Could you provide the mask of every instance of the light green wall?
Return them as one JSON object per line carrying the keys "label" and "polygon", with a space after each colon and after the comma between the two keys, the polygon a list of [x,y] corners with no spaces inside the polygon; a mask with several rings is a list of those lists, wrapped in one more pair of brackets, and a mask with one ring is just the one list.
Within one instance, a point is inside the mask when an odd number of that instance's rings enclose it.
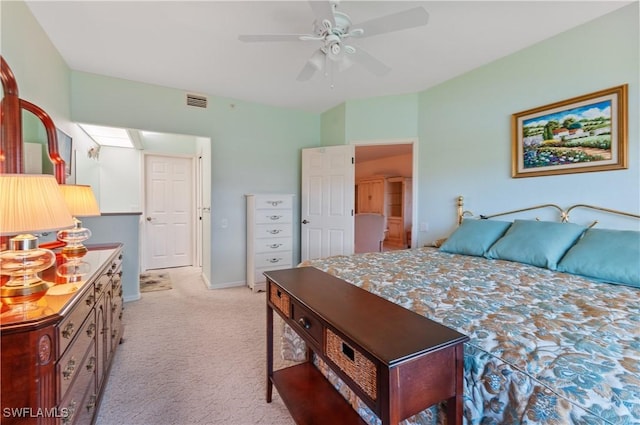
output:
{"label": "light green wall", "polygon": [[145,151],[150,152],[159,152],[167,154],[190,155],[195,155],[197,151],[196,146],[196,137],[192,136],[163,133],[154,133],[144,134],[147,132],[141,132],[140,137]]}
{"label": "light green wall", "polygon": [[[431,231],[420,234],[420,241],[425,242],[443,236],[454,227],[456,195],[464,195],[469,209],[478,214],[484,214],[549,202],[565,207],[577,203],[587,203],[636,212],[640,211],[640,140],[638,127],[640,72],[638,17],[638,2],[603,17],[420,93],[419,98],[420,177],[419,184],[419,222],[427,222]],[[629,169],[626,170],[511,179],[511,114],[618,85],[629,83]]]}
{"label": "light green wall", "polygon": [[356,141],[387,140],[392,139],[415,138],[417,134],[418,112],[418,93],[412,94],[379,97],[364,99],[350,100],[326,111],[321,115],[321,141],[324,146],[346,144]]}
{"label": "light green wall", "polygon": [[346,144],[346,104],[341,104],[324,112],[321,116],[321,141],[323,146],[341,145]]}
{"label": "light green wall", "polygon": [[361,100],[350,100],[346,102],[346,142],[365,140],[382,140],[408,138],[415,138],[417,134],[418,112],[418,94],[413,94],[379,97]]}
{"label": "light green wall", "polygon": [[[75,121],[161,132],[202,136],[211,138],[212,225],[211,234],[211,287],[243,282],[245,278],[245,203],[244,194],[264,192],[294,193],[299,197],[300,185],[300,148],[319,146],[320,120],[319,115],[210,96],[208,109],[202,109],[186,106],[184,91],[81,72],[72,71],[72,116]],[[296,227],[294,252],[299,253],[298,231]],[[300,215],[296,210],[294,220]]]}

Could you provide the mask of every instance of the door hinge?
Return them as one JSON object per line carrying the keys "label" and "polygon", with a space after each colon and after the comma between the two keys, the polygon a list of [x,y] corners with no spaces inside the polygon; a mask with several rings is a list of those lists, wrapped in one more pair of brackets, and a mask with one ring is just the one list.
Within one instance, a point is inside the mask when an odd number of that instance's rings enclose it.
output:
{"label": "door hinge", "polygon": [[354,157],[350,158],[352,159],[352,164],[355,164],[355,158]]}
{"label": "door hinge", "polygon": [[351,216],[354,216],[354,211],[352,208],[351,212]]}

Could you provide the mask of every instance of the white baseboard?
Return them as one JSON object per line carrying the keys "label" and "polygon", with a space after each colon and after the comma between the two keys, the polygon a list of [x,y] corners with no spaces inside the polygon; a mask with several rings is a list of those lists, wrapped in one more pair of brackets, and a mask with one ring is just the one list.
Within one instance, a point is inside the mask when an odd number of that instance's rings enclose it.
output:
{"label": "white baseboard", "polygon": [[141,299],[141,294],[139,293],[135,295],[132,295],[123,297],[123,301],[126,302],[136,301]]}
{"label": "white baseboard", "polygon": [[206,285],[208,289],[221,289],[235,287],[246,286],[246,281],[227,282],[214,285],[207,281],[205,281]]}

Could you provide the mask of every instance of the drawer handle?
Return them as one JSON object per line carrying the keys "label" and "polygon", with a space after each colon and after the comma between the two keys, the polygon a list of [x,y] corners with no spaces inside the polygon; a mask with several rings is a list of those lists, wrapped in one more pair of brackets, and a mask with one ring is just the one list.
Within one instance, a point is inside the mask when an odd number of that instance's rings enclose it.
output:
{"label": "drawer handle", "polygon": [[123,316],[123,314],[122,310],[119,314],[118,319],[121,320]]}
{"label": "drawer handle", "polygon": [[273,258],[266,260],[271,263],[277,263],[283,260],[281,259],[283,258]]}
{"label": "drawer handle", "polygon": [[96,327],[95,323],[91,323],[88,327],[86,332],[88,337],[92,338],[93,337],[95,333],[95,329]]}
{"label": "drawer handle", "polygon": [[73,335],[74,331],[74,324],[73,322],[69,322],[66,326],[62,333],[63,338],[68,339]]}
{"label": "drawer handle", "polygon": [[275,243],[267,246],[270,248],[275,249],[276,249],[282,246],[284,244],[279,243]]}
{"label": "drawer handle", "polygon": [[88,364],[86,366],[87,371],[91,372],[94,368],[95,366],[95,362],[96,358],[92,356],[89,360]]}
{"label": "drawer handle", "polygon": [[280,215],[271,215],[269,218],[270,220],[275,221],[280,219],[284,216]]}
{"label": "drawer handle", "polygon": [[67,364],[64,371],[63,372],[63,376],[65,380],[69,380],[73,374],[75,370],[75,367],[76,363],[74,358],[72,357]]}
{"label": "drawer handle", "polygon": [[284,201],[277,200],[279,201],[267,201],[267,203],[268,203],[275,207],[279,205],[279,204],[283,202]]}
{"label": "drawer handle", "polygon": [[108,271],[107,269],[106,275],[110,277],[113,275],[113,271],[114,270],[110,269]]}
{"label": "drawer handle", "polygon": [[76,408],[76,404],[77,404],[75,400],[72,400],[70,404],[68,405],[66,409],[67,413],[62,419],[62,424],[65,425],[70,424],[73,420],[74,415]]}
{"label": "drawer handle", "polygon": [[273,229],[271,230],[267,230],[267,232],[274,235],[279,233],[283,230],[277,229]]}
{"label": "drawer handle", "polygon": [[92,394],[89,398],[89,400],[86,406],[87,411],[91,411],[96,405],[97,396],[94,394]]}
{"label": "drawer handle", "polygon": [[94,304],[95,298],[93,295],[89,295],[86,300],[86,305],[90,306]]}
{"label": "drawer handle", "polygon": [[352,361],[355,361],[355,352],[353,348],[346,344],[347,343],[342,342],[342,353]]}
{"label": "drawer handle", "polygon": [[276,292],[276,294],[277,298],[281,298],[282,296],[282,292],[278,289]]}
{"label": "drawer handle", "polygon": [[301,317],[298,321],[299,324],[305,329],[310,329],[311,327],[311,323],[307,318],[303,317]]}
{"label": "drawer handle", "polygon": [[113,306],[112,304],[111,311],[113,313],[115,313],[117,306],[115,303]]}

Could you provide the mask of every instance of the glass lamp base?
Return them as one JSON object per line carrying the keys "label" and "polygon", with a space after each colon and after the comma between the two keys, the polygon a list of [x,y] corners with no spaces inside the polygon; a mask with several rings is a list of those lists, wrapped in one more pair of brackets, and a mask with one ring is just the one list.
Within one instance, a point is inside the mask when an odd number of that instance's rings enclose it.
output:
{"label": "glass lamp base", "polygon": [[29,285],[21,286],[5,285],[0,288],[0,301],[4,304],[8,305],[11,308],[22,305],[22,304],[35,303],[45,295],[50,286],[51,285],[44,281],[40,281]]}
{"label": "glass lamp base", "polygon": [[73,245],[67,245],[61,249],[61,252],[64,258],[75,258],[84,256],[88,250],[84,245],[80,244]]}
{"label": "glass lamp base", "polygon": [[9,276],[8,282],[0,288],[0,301],[8,306],[36,302],[45,295],[51,285],[39,278],[38,273],[48,268],[55,263],[55,254],[50,250],[37,248],[37,237],[27,234],[22,234],[10,239],[10,249],[0,252],[0,274]]}

